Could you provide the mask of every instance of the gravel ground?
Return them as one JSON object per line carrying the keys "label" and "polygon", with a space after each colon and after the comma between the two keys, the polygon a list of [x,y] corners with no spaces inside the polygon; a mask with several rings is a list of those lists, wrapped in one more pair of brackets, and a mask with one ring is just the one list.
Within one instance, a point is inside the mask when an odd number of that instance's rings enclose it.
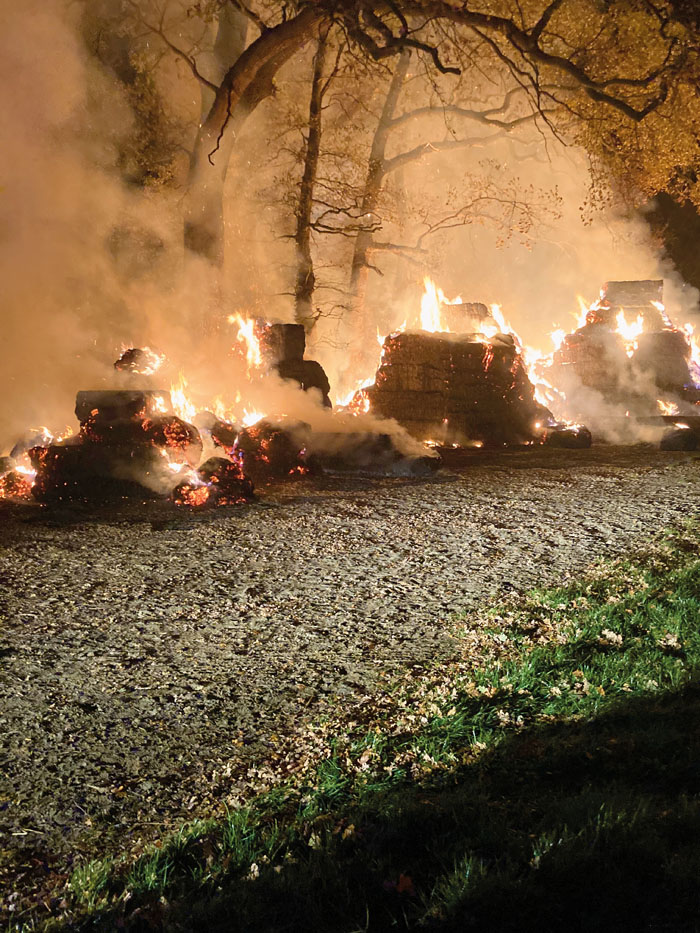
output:
{"label": "gravel ground", "polygon": [[33,505],[2,509],[0,668],[0,844],[7,877],[29,858],[64,865],[71,853],[116,850],[158,833],[172,821],[208,814],[241,790],[239,764],[263,756],[277,734],[299,728],[327,696],[355,696],[373,688],[381,671],[392,672],[413,662],[455,653],[448,633],[450,616],[501,591],[563,581],[603,555],[620,553],[641,538],[697,512],[700,458],[645,448],[598,447],[590,451],[448,452],[445,469],[427,479],[318,478],[268,490],[257,504],[193,515],[159,504],[96,514],[78,510],[54,513]]}

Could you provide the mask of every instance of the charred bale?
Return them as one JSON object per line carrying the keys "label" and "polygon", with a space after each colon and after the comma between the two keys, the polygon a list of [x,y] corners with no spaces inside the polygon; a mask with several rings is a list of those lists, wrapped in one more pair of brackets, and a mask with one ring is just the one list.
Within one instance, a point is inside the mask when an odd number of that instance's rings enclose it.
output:
{"label": "charred bale", "polygon": [[258,330],[258,334],[262,355],[269,367],[273,367],[284,362],[301,362],[304,356],[306,341],[304,326],[300,324],[272,323],[265,323]]}
{"label": "charred bale", "polygon": [[[410,475],[415,461],[422,460],[430,461],[430,467],[437,469],[440,462],[439,457],[433,456],[412,457],[400,449],[395,440],[389,433],[365,432],[314,432],[309,439],[307,447],[307,461],[322,472],[363,472],[387,475]],[[419,473],[426,464],[416,464],[414,469]]]}
{"label": "charred bale", "polygon": [[543,436],[543,442],[545,446],[569,449],[589,449],[592,445],[592,436],[590,431],[585,426],[578,424],[555,424],[547,427],[545,434]]}
{"label": "charred bale", "polygon": [[553,360],[555,367],[570,367],[581,384],[594,389],[609,397],[615,398],[619,396],[623,384],[628,382],[629,364],[624,339],[603,323],[590,323],[566,336],[559,349],[555,352]]}
{"label": "charred bale", "polygon": [[244,474],[257,482],[263,482],[273,479],[277,479],[303,471],[305,466],[302,451],[303,445],[296,430],[281,427],[262,419],[255,425],[245,428],[239,433],[236,446]]}
{"label": "charred bale", "polygon": [[627,309],[639,308],[663,302],[663,280],[632,280],[628,281],[610,281],[605,283],[601,291],[601,295],[609,304]]}
{"label": "charred bale", "polygon": [[140,390],[93,390],[79,391],[76,397],[75,414],[81,424],[92,418],[93,422],[101,424],[149,417],[171,409],[171,401],[169,392],[161,390],[138,389]]}
{"label": "charred bale", "polygon": [[276,369],[280,377],[297,382],[304,391],[314,388],[320,390],[324,407],[333,407],[329,397],[330,383],[321,365],[317,361],[303,360],[284,360],[277,364]]}
{"label": "charred bale", "polygon": [[55,445],[33,448],[28,454],[37,473],[32,493],[39,502],[57,502],[79,500],[95,502],[109,502],[125,498],[153,498],[157,494],[140,483],[139,477],[147,474],[155,465],[153,448],[142,448],[138,457],[116,455],[113,449],[91,444]]}
{"label": "charred bale", "polygon": [[491,314],[489,309],[485,304],[478,302],[457,302],[453,303],[440,303],[440,318],[446,328],[453,333],[474,333],[480,331],[484,325],[495,325],[495,320]]}
{"label": "charred bale", "polygon": [[660,442],[660,449],[668,451],[695,451],[698,447],[698,437],[695,432],[687,428],[675,428],[664,433]]}
{"label": "charred bale", "polygon": [[231,459],[220,457],[211,457],[197,470],[200,480],[212,488],[212,496],[219,505],[234,504],[250,501],[254,498],[254,483],[244,473],[240,463]]}
{"label": "charred bale", "polygon": [[241,429],[232,423],[217,418],[208,429],[213,442],[218,446],[227,451],[233,450],[235,444]]}
{"label": "charred bale", "polygon": [[166,450],[169,458],[176,462],[186,462],[191,466],[196,466],[200,461],[203,447],[201,437],[197,428],[174,415],[166,415],[144,421],[141,427],[147,441],[156,447]]}

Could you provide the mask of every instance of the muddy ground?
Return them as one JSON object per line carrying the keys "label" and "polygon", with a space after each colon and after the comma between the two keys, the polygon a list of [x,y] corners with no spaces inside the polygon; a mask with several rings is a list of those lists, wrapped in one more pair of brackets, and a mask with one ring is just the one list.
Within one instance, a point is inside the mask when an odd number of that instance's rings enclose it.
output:
{"label": "muddy ground", "polygon": [[426,479],[316,477],[269,490],[253,505],[192,514],[161,503],[99,512],[76,508],[57,512],[34,506],[5,506],[0,513],[1,622],[0,627],[0,880],[7,891],[27,866],[68,867],[73,857],[130,848],[178,821],[217,812],[245,791],[245,765],[263,759],[279,734],[302,728],[326,697],[354,697],[377,686],[378,676],[428,658],[451,657],[450,620],[460,610],[474,608],[499,593],[566,581],[602,556],[621,553],[635,542],[698,512],[700,457],[645,448],[598,447],[588,451],[449,452],[444,470]]}

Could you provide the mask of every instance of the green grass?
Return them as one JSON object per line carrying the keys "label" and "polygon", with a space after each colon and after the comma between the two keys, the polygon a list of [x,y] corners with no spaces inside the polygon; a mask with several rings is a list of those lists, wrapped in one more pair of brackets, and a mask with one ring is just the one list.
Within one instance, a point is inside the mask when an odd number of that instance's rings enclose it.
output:
{"label": "green grass", "polygon": [[700,685],[695,681],[700,661],[700,528],[694,525],[674,533],[629,560],[611,563],[569,587],[543,591],[464,620],[456,628],[466,650],[461,661],[414,670],[380,696],[320,723],[317,735],[329,741],[332,753],[295,780],[256,797],[221,820],[192,824],[131,863],[93,862],[72,876],[66,919],[53,925],[88,930],[116,928],[242,931],[246,933],[376,930],[700,930]]}

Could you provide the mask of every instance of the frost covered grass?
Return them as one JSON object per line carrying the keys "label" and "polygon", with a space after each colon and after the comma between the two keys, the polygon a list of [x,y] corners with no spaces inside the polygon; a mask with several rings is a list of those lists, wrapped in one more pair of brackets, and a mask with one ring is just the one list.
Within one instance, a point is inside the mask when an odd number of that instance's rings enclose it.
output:
{"label": "frost covered grass", "polygon": [[670,533],[628,559],[601,565],[584,579],[563,588],[540,591],[458,621],[454,629],[462,655],[448,664],[417,667],[350,710],[339,707],[309,735],[308,752],[281,753],[257,773],[263,789],[220,819],[192,824],[131,860],[90,862],[72,875],[62,918],[48,924],[83,929],[170,929],[263,931],[444,930],[700,930],[700,684],[700,525]]}

